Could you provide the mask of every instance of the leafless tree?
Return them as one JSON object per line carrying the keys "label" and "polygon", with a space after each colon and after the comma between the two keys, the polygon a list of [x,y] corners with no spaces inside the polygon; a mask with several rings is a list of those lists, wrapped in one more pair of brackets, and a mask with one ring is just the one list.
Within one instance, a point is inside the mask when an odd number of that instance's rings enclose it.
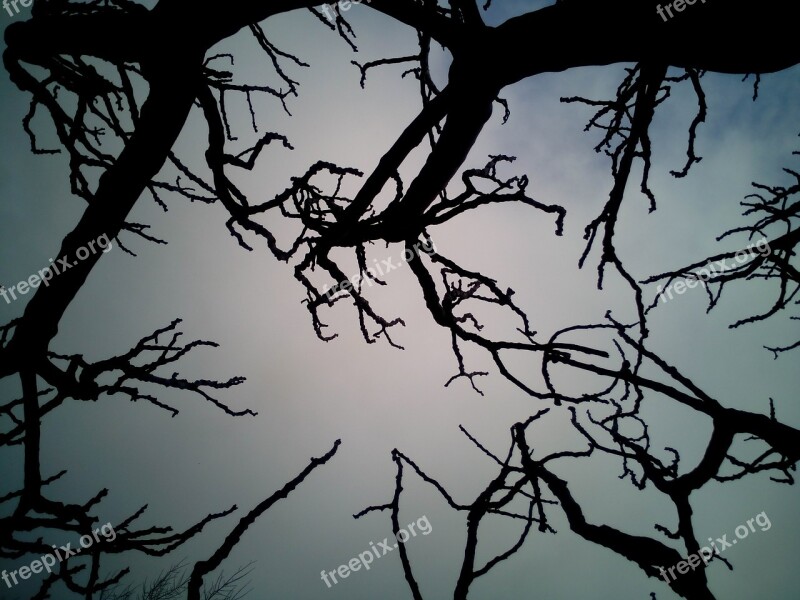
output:
{"label": "leafless tree", "polygon": [[[601,213],[585,228],[586,249],[579,265],[595,264],[601,288],[609,268],[628,284],[635,307],[636,321],[623,324],[610,311],[605,322],[570,327],[541,338],[509,288],[433,249],[409,263],[433,320],[450,332],[457,373],[476,389],[482,372],[469,369],[461,349],[469,345],[483,350],[508,382],[548,407],[511,429],[510,451],[501,459],[470,435],[475,445],[498,465],[499,474],[472,503],[460,504],[406,455],[396,450],[397,486],[392,502],[365,510],[390,510],[396,532],[404,465],[438,489],[453,508],[468,513],[467,547],[454,597],[466,598],[472,582],[521,548],[530,531],[552,532],[547,513],[561,509],[574,532],[623,556],[654,578],[685,551],[697,552],[690,495],[711,481],[726,481],[765,471],[790,484],[800,448],[800,432],[778,421],[774,410],[747,412],[729,408],[648,348],[648,313],[658,305],[645,299],[644,283],[690,276],[705,260],[640,281],[624,265],[613,240],[634,164],[643,165],[640,187],[655,211],[657,200],[648,183],[651,167],[650,126],[657,111],[666,110],[674,86],[692,86],[699,108],[688,129],[687,161],[672,175],[683,178],[699,161],[694,142],[707,110],[701,78],[707,71],[754,76],[756,95],[760,75],[785,69],[799,61],[790,3],[727,1],[694,6],[692,17],[663,22],[652,0],[563,0],[489,28],[482,19],[484,7],[471,0],[372,0],[368,7],[417,31],[419,52],[355,63],[364,86],[372,69],[402,64],[419,85],[420,109],[370,173],[322,161],[313,162],[272,199],[252,201],[234,184],[234,175],[256,170],[268,151],[292,148],[290,141],[256,113],[251,98],[264,94],[286,108],[300,88],[288,73],[303,60],[277,48],[260,24],[278,14],[301,9],[311,11],[325,28],[356,50],[355,31],[342,12],[330,23],[309,0],[229,0],[222,11],[210,0],[162,0],[150,11],[128,0],[36,0],[31,20],[8,26],[4,64],[17,88],[31,95],[30,110],[23,122],[35,154],[68,153],[70,191],[87,203],[80,223],[64,238],[59,255],[66,258],[105,233],[126,250],[131,235],[159,244],[146,225],[127,220],[134,206],[147,193],[166,210],[165,194],[225,207],[228,231],[246,251],[262,245],[278,260],[291,264],[319,339],[333,340],[323,312],[342,304],[352,305],[364,340],[399,345],[393,336],[402,319],[377,312],[361,284],[368,279],[386,286],[367,265],[366,249],[377,242],[400,244],[408,251],[430,239],[427,231],[472,210],[488,210],[497,203],[521,203],[551,219],[559,236],[568,207],[533,199],[527,175],[502,175],[513,156],[491,156],[483,167],[463,164],[497,104],[509,116],[502,89],[525,78],[586,66],[624,64],[616,96],[609,99],[563,98],[598,108],[587,129],[602,134],[596,148],[609,156],[611,191]],[[49,350],[61,319],[101,256],[80,262],[34,294],[21,318],[0,328],[0,377],[19,377],[23,396],[0,407],[5,426],[0,443],[24,447],[25,487],[1,499],[18,502],[12,518],[0,520],[0,553],[14,558],[42,549],[42,542],[23,541],[18,535],[41,526],[79,532],[92,526],[91,510],[107,494],[104,490],[80,506],[48,499],[45,487],[60,476],[40,472],[40,421],[67,401],[95,401],[106,394],[147,401],[174,413],[151,389],[161,387],[191,391],[233,416],[244,416],[211,395],[244,380],[192,380],[155,374],[209,341],[182,342],[177,321],[145,337],[126,354],[91,363],[79,354],[63,356]],[[625,478],[639,489],[651,484],[674,503],[677,521],[646,538],[587,521],[567,482],[552,473],[552,462],[582,459],[598,452],[619,458]],[[722,235],[769,235],[772,252],[708,281],[710,308],[733,285],[760,280],[779,289],[771,311],[741,320],[735,326],[773,317],[796,303],[800,275],[794,265],[800,184],[789,187],[760,185],[744,205],[752,223]],[[211,520],[230,514],[232,509],[208,516],[181,534],[165,528],[131,529],[141,510],[119,525],[120,540],[93,553],[88,576],[79,583],[70,561],[45,581],[38,597],[44,598],[57,581],[88,598],[118,583],[125,572],[101,578],[99,555],[134,550],[158,556],[191,539]],[[703,458],[694,469],[683,469],[676,450],[666,462],[652,446],[640,408],[656,393],[711,419],[714,427]],[[235,56],[209,54],[214,45],[243,29],[254,36],[278,77],[273,83],[238,82],[226,67]],[[565,405],[586,446],[535,458],[527,433],[546,412]],[[479,568],[475,563],[479,522],[491,513],[521,521],[521,536],[507,551]],[[217,568],[252,520],[334,454],[336,446],[242,520],[212,558],[195,566],[188,582],[190,597],[196,597],[204,576]],[[206,170],[189,169],[188,160],[173,153],[174,143],[195,105],[207,124]],[[550,373],[564,367],[606,379],[604,391],[571,396],[556,388]],[[233,94],[247,98],[254,135],[251,147],[237,152],[226,102]],[[507,311],[519,324],[502,339],[487,335],[477,315],[485,304]],[[682,598],[713,598],[701,569],[669,584]],[[540,367],[545,385],[538,389],[512,370],[506,357],[522,353]],[[610,334],[617,354],[568,341],[579,330]],[[445,85],[438,85],[430,71],[432,46],[446,48],[452,60]],[[409,182],[401,178],[399,169],[414,149],[426,143],[431,147],[423,166]],[[40,110],[53,122],[60,147],[45,147],[31,123]],[[361,283],[351,284],[333,251],[350,248],[361,269]],[[402,543],[402,563],[413,597],[423,598]],[[296,236],[289,246],[280,246],[274,230],[288,223],[296,227]],[[737,458],[737,447],[755,442],[763,448],[757,458]],[[331,296],[322,293],[317,270],[340,290]],[[362,179],[352,198],[342,192],[345,179]],[[460,172],[462,188],[456,195],[446,189]],[[395,197],[383,207],[377,196],[391,188]],[[776,357],[798,346],[771,347]],[[528,506],[521,514],[508,507],[521,501]]]}

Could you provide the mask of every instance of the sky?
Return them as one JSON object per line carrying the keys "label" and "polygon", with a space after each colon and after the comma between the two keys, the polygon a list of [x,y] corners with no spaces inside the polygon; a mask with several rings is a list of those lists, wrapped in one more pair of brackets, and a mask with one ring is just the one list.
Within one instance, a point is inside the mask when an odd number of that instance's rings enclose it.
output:
{"label": "sky", "polygon": [[[339,453],[251,527],[223,565],[227,572],[252,563],[251,598],[328,599],[410,598],[396,551],[329,588],[320,578],[392,534],[388,514],[351,517],[367,506],[388,502],[394,490],[393,447],[401,450],[463,502],[471,502],[495,474],[494,465],[457,429],[460,424],[495,453],[507,451],[510,427],[547,405],[526,396],[499,375],[485,354],[470,348],[464,353],[470,369],[491,371],[479,380],[482,397],[462,379],[443,387],[456,370],[448,333],[432,321],[408,266],[393,271],[373,297],[383,315],[403,317],[406,326],[392,333],[405,350],[362,341],[355,312],[341,303],[324,317],[338,337],[328,344],[316,338],[290,267],[273,259],[263,244],[248,253],[227,233],[223,208],[166,195],[167,213],[144,194],[129,220],[150,224],[165,246],[122,237],[136,258],[112,245],[64,317],[53,350],[94,360],[125,351],[146,335],[180,317],[187,338],[213,340],[221,347],[201,349],[179,364],[183,375],[223,379],[242,374],[248,381],[220,395],[232,408],[257,410],[258,416],[233,418],[187,393],[164,391],[158,399],[180,409],[178,416],[121,398],[68,404],[44,421],[42,463],[45,476],[69,469],[49,492],[66,501],[84,501],[106,486],[111,492],[97,510],[102,523],[118,523],[145,503],[150,506],[140,524],[186,526],[236,503],[239,515],[212,524],[191,543],[159,561],[127,555],[132,584],[151,579],[169,564],[207,558],[242,515],[342,439]],[[567,207],[564,237],[555,237],[552,217],[516,205],[473,211],[429,232],[440,252],[513,288],[537,331],[547,335],[570,324],[600,322],[608,308],[622,319],[633,315],[630,293],[611,275],[604,290],[596,290],[596,250],[583,270],[577,269],[584,227],[601,211],[612,182],[607,158],[593,150],[598,134],[583,132],[592,110],[558,101],[564,96],[608,97],[622,80],[625,64],[536,76],[504,90],[512,115],[505,125],[498,106],[463,167],[482,167],[490,154],[518,157],[503,173],[528,175],[533,198]],[[653,214],[634,184],[626,196],[616,244],[637,280],[736,247],[743,238],[714,241],[725,230],[744,223],[739,203],[755,181],[781,185],[791,181],[782,167],[797,167],[800,79],[798,68],[763,77],[757,102],[741,77],[709,74],[703,79],[710,115],[699,131],[697,149],[703,159],[684,180],[668,175],[685,162],[687,131],[697,104],[685,85],[658,112],[651,132],[654,150],[651,184],[659,203]],[[263,24],[270,41],[312,65],[290,70],[301,86],[286,115],[273,100],[255,102],[261,125],[287,135],[295,150],[269,148],[243,187],[253,199],[270,198],[319,159],[369,172],[420,108],[415,80],[401,78],[402,66],[371,70],[363,90],[353,61],[413,53],[416,33],[360,5],[347,12],[358,36],[358,55],[307,12],[282,15]],[[730,330],[730,323],[770,305],[772,288],[753,286],[732,292],[709,315],[700,289],[676,297],[651,314],[651,347],[725,405],[765,413],[772,397],[782,422],[800,428],[796,354],[774,359],[762,346],[793,344],[798,332],[785,313],[758,325]],[[9,286],[46,266],[84,211],[83,201],[70,195],[64,156],[33,156],[21,124],[30,99],[14,87],[4,70],[0,76],[0,284]],[[698,538],[720,537],[764,511],[772,524],[726,551],[734,571],[717,562],[708,571],[717,598],[796,599],[800,581],[795,558],[800,550],[797,490],[757,475],[734,483],[709,485],[693,497]],[[472,586],[473,600],[532,597],[542,600],[583,598],[668,599],[678,597],[622,557],[573,535],[557,508],[550,513],[558,535],[533,534],[521,551]],[[407,474],[400,524],[427,519],[431,530],[408,541],[408,551],[425,599],[450,597],[464,556],[465,514],[452,512],[435,490]],[[675,526],[670,508],[650,487],[641,493],[618,477],[621,465],[605,457],[559,465],[590,521],[653,536],[652,522]],[[658,397],[647,404],[655,447],[674,446],[691,465],[707,442],[708,423]],[[274,75],[252,37],[241,33],[208,53],[232,52],[237,81],[274,81]],[[559,408],[532,429],[537,452],[580,448]],[[480,530],[479,564],[515,542],[519,526],[496,517]],[[174,149],[189,165],[202,165],[206,131],[195,109]],[[3,447],[0,463],[0,496],[21,484],[21,452]],[[240,150],[254,137],[242,97],[229,104]],[[543,2],[495,2],[486,19],[493,25]],[[30,294],[10,304],[0,301],[0,324],[21,315]],[[369,260],[401,256],[401,246],[373,246]],[[17,381],[1,380],[0,401],[16,397]],[[425,156],[418,152],[402,168],[407,183]],[[563,386],[591,386],[591,380],[560,372]],[[31,586],[0,591],[9,600],[29,598]],[[447,56],[440,54],[436,76],[446,74]],[[0,569],[18,569],[20,562],[0,559]],[[2,28],[19,18],[2,14]],[[522,373],[532,365],[514,361]]]}

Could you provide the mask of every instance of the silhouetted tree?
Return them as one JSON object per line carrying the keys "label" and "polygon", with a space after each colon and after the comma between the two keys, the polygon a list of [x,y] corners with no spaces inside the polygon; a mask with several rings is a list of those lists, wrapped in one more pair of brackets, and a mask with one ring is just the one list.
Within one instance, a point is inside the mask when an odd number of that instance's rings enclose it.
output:
{"label": "silhouetted tree", "polygon": [[[422,241],[430,251],[409,263],[432,318],[450,332],[458,372],[480,391],[461,350],[469,344],[486,352],[504,378],[533,398],[553,406],[512,427],[509,453],[501,459],[470,436],[477,447],[498,464],[499,474],[472,503],[460,504],[408,457],[396,450],[397,485],[392,502],[365,510],[389,510],[396,533],[404,465],[438,489],[453,508],[467,512],[467,544],[455,598],[466,598],[472,582],[521,548],[532,530],[549,533],[548,512],[562,510],[573,532],[632,561],[651,577],[701,547],[694,533],[690,496],[707,484],[769,470],[777,481],[790,483],[800,450],[800,432],[769,414],[731,409],[648,348],[648,316],[659,300],[648,303],[642,284],[695,276],[699,265],[735,256],[731,251],[639,281],[625,266],[613,243],[621,208],[636,162],[642,163],[640,187],[655,211],[657,201],[648,184],[651,167],[650,125],[675,86],[690,85],[698,100],[698,114],[688,126],[687,161],[673,176],[684,177],[700,160],[695,151],[696,132],[707,116],[701,77],[708,71],[754,76],[756,95],[760,75],[785,69],[800,61],[791,3],[730,1],[695,4],[690,18],[662,20],[652,0],[563,0],[489,28],[483,21],[479,4],[471,0],[373,0],[366,6],[410,27],[418,33],[419,53],[355,64],[365,84],[371,69],[403,63],[419,85],[420,111],[385,152],[371,173],[318,160],[273,198],[253,201],[235,185],[232,173],[255,170],[268,146],[292,147],[284,135],[268,130],[244,151],[236,152],[225,100],[235,93],[247,97],[254,133],[264,130],[250,99],[260,93],[284,105],[300,92],[286,65],[308,66],[272,44],[259,23],[283,12],[306,8],[355,50],[355,32],[342,12],[330,23],[311,2],[300,0],[229,0],[224,6],[207,0],[162,0],[150,11],[128,0],[35,0],[32,19],[7,27],[4,63],[14,83],[32,99],[23,124],[35,153],[67,152],[71,191],[88,203],[79,223],[63,240],[59,256],[65,258],[105,234],[126,248],[121,236],[128,233],[157,243],[145,224],[127,221],[133,206],[147,191],[166,211],[165,193],[224,206],[228,230],[245,250],[262,243],[276,259],[292,264],[318,337],[331,341],[322,313],[342,301],[353,305],[364,340],[397,344],[390,335],[403,320],[378,314],[363,290],[367,278],[386,285],[366,263],[366,247],[377,242],[401,244],[410,252]],[[473,210],[515,201],[551,216],[559,236],[567,208],[531,198],[527,176],[499,174],[514,157],[493,155],[483,167],[462,167],[497,102],[508,118],[508,104],[498,96],[507,85],[545,73],[612,63],[628,63],[615,97],[606,100],[564,98],[598,108],[587,129],[602,132],[597,148],[611,159],[611,191],[601,213],[586,228],[583,267],[597,248],[598,287],[610,268],[628,283],[636,309],[635,323],[621,323],[609,312],[604,323],[571,326],[542,339],[511,290],[433,249],[427,230]],[[95,401],[102,395],[122,395],[175,411],[141,386],[183,389],[198,394],[232,416],[244,416],[210,394],[244,381],[190,380],[156,374],[207,341],[181,342],[178,321],[144,338],[129,353],[90,364],[81,354],[62,356],[49,350],[61,319],[101,256],[94,254],[36,291],[21,318],[1,328],[0,377],[19,377],[24,395],[0,407],[5,426],[0,443],[24,447],[24,488],[0,500],[18,502],[12,517],[0,520],[0,553],[11,558],[48,550],[45,544],[22,541],[17,535],[38,527],[84,532],[96,521],[90,513],[106,491],[78,506],[49,499],[44,488],[57,478],[40,472],[40,421],[68,400]],[[600,452],[619,458],[626,478],[640,490],[650,484],[675,504],[676,520],[670,526],[654,524],[660,537],[633,536],[611,526],[588,523],[567,482],[552,472],[553,462],[587,457]],[[800,275],[792,262],[800,236],[797,174],[793,187],[761,185],[745,205],[754,222],[724,234],[768,235],[772,251],[706,281],[712,309],[729,285],[756,280],[776,284],[778,295],[770,312],[740,320],[736,326],[772,317],[795,302]],[[70,560],[45,580],[38,597],[44,598],[58,581],[87,598],[117,584],[126,571],[102,579],[100,555],[134,550],[158,556],[191,539],[211,520],[231,514],[232,509],[208,516],[182,534],[165,528],[131,529],[141,510],[118,526],[119,540],[93,548],[88,575],[79,583]],[[677,450],[665,462],[652,447],[641,407],[656,393],[709,418],[714,426],[703,457],[693,469],[683,469]],[[234,56],[208,54],[214,45],[247,28],[278,74],[276,85],[240,83],[222,66]],[[547,410],[566,405],[586,447],[535,457],[527,433]],[[197,599],[203,576],[216,569],[255,518],[332,456],[337,446],[243,519],[211,559],[195,565],[187,584],[190,596]],[[521,536],[508,550],[479,568],[475,562],[480,520],[492,513],[521,521]],[[195,172],[172,150],[193,106],[198,105],[207,126],[206,172]],[[572,395],[555,388],[551,371],[566,367],[606,379],[604,391]],[[507,311],[518,323],[504,339],[489,336],[476,316],[485,304]],[[684,598],[713,598],[701,568],[669,584]],[[545,384],[538,389],[513,372],[506,357],[519,354],[536,359]],[[61,148],[43,148],[30,125],[39,110],[52,120]],[[430,72],[431,47],[440,44],[453,58],[445,86],[438,86]],[[581,330],[611,335],[617,354],[567,341]],[[424,142],[431,146],[424,164],[409,182],[401,179],[399,166]],[[351,284],[333,251],[351,248],[363,278]],[[274,232],[276,222],[296,223],[295,241],[281,247]],[[422,598],[403,543],[400,555],[413,598]],[[736,448],[755,440],[764,448],[757,458],[737,458]],[[339,291],[326,296],[310,273],[320,270]],[[341,192],[346,178],[364,179],[352,198]],[[463,190],[454,195],[446,189],[460,171]],[[382,208],[377,195],[393,187],[395,197]],[[521,514],[508,506],[521,501],[528,506]],[[165,164],[180,174],[172,180],[165,175]],[[798,344],[770,349],[778,356]],[[113,152],[112,135],[122,150]]]}

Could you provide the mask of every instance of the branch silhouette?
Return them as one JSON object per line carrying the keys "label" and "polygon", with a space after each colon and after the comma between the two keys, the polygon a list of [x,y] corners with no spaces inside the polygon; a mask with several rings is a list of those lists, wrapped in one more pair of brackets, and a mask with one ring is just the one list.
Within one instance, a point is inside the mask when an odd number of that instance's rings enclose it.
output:
{"label": "branch silhouette", "polygon": [[[668,109],[672,88],[690,85],[699,105],[688,131],[686,162],[670,174],[681,179],[701,163],[695,144],[708,111],[701,79],[706,72],[757,76],[777,72],[800,63],[791,3],[728,1],[693,6],[693,17],[662,23],[653,0],[563,0],[489,27],[481,12],[491,7],[468,0],[441,3],[418,0],[373,0],[366,8],[416,31],[418,51],[353,63],[363,88],[371,71],[401,65],[419,86],[419,111],[381,156],[372,172],[315,159],[272,198],[251,200],[234,181],[294,146],[252,103],[259,96],[287,114],[301,87],[290,73],[309,64],[271,42],[262,23],[280,14],[301,9],[316,17],[313,24],[357,50],[355,29],[341,13],[330,24],[308,0],[229,0],[224,9],[209,0],[160,0],[151,11],[128,0],[35,0],[31,19],[8,25],[3,63],[12,81],[31,101],[22,125],[34,154],[66,154],[70,193],[87,204],[80,221],[62,240],[58,256],[65,257],[105,234],[133,255],[137,243],[166,243],[148,232],[149,224],[128,221],[133,208],[147,194],[165,211],[173,198],[219,204],[226,213],[224,226],[244,251],[264,250],[293,269],[317,336],[328,343],[337,337],[324,320],[327,311],[351,305],[366,343],[384,340],[398,349],[402,317],[382,315],[367,289],[349,281],[339,251],[348,250],[359,267],[359,281],[373,280],[386,287],[367,266],[367,251],[373,244],[396,244],[412,254],[421,242],[430,248],[431,230],[471,212],[515,202],[553,223],[555,235],[562,235],[568,208],[536,195],[527,174],[506,174],[515,157],[493,154],[484,165],[465,164],[498,103],[508,120],[510,106],[500,95],[510,84],[542,74],[592,66],[626,64],[616,95],[612,99],[562,98],[598,108],[586,131],[602,133],[596,148],[610,159],[611,189],[601,212],[585,229],[584,267],[597,247],[598,288],[609,265],[630,287],[636,320],[578,324],[544,336],[514,298],[515,290],[433,248],[408,263],[431,318],[448,331],[457,371],[444,385],[467,383],[479,394],[478,378],[488,373],[469,366],[465,347],[482,350],[502,377],[533,400],[569,409],[573,428],[589,446],[535,459],[525,432],[547,414],[546,409],[512,428],[509,454],[501,460],[468,434],[469,439],[499,466],[499,473],[471,503],[460,504],[398,449],[391,454],[397,470],[393,501],[361,512],[389,511],[396,534],[404,465],[440,492],[452,509],[467,513],[467,542],[454,597],[466,599],[472,582],[520,551],[531,534],[555,532],[546,515],[558,506],[575,533],[624,557],[652,578],[682,555],[668,543],[679,539],[690,553],[698,550],[689,496],[707,485],[768,471],[775,481],[791,484],[800,449],[800,431],[778,421],[772,398],[768,414],[729,408],[650,349],[648,319],[658,300],[647,306],[643,285],[685,277],[709,261],[733,258],[735,249],[638,281],[614,243],[632,173],[643,167],[638,185],[654,212],[658,202],[648,183],[653,168],[650,129],[656,115]],[[109,494],[105,489],[78,505],[51,499],[48,486],[65,475],[41,473],[42,420],[69,401],[96,401],[103,395],[146,401],[175,415],[178,410],[159,399],[158,389],[179,389],[199,396],[232,417],[255,416],[253,409],[233,410],[215,394],[243,383],[245,378],[193,379],[158,373],[211,341],[182,342],[177,320],[142,338],[130,351],[90,363],[80,351],[60,355],[50,349],[64,315],[102,257],[94,254],[35,292],[20,317],[0,328],[0,378],[18,378],[23,396],[0,405],[0,446],[22,446],[25,486],[0,496],[0,503],[17,502],[12,516],[0,519],[0,555],[15,558],[48,550],[45,543],[23,541],[19,534],[40,528],[82,533],[98,521],[91,511]],[[734,328],[771,318],[798,302],[798,173],[785,169],[796,181],[789,186],[758,184],[743,205],[751,222],[720,235],[770,236],[772,252],[712,279],[708,291],[711,310],[728,284],[760,280],[778,285],[772,308],[734,323]],[[639,490],[651,484],[675,506],[676,529],[653,524],[663,541],[588,522],[568,483],[550,471],[550,461],[585,460],[596,453],[620,460],[623,477]],[[101,576],[101,555],[131,551],[161,556],[197,537],[209,522],[230,515],[236,507],[206,516],[180,534],[167,527],[132,529],[146,506],[118,525],[119,539],[92,549],[89,565],[66,561],[44,580],[37,597],[44,598],[59,584],[88,599],[116,588],[128,572]],[[714,425],[701,462],[686,471],[676,450],[666,447],[671,463],[657,457],[641,407],[657,395],[711,419]],[[255,519],[336,453],[337,444],[243,518],[211,557],[194,565],[187,584],[189,598],[198,598],[205,578],[220,565]],[[233,54],[208,55],[215,45],[239,32],[248,32],[275,73],[273,82],[239,82]],[[488,515],[522,522],[520,537],[482,567],[476,561],[479,526]],[[177,138],[196,107],[206,128],[205,168],[174,152]],[[713,599],[703,569],[669,584],[682,598]],[[601,390],[569,394],[556,384],[562,368],[602,380]],[[252,132],[235,130],[229,107],[231,94],[246,99]],[[443,86],[432,74],[431,47],[438,44],[453,58]],[[491,335],[480,316],[486,307],[501,310],[514,325]],[[407,182],[399,168],[424,143],[429,148],[423,164]],[[400,545],[401,564],[413,598],[423,598],[404,544]],[[44,144],[33,120],[43,114],[53,123],[57,145]],[[581,334],[608,335],[609,347],[572,341]],[[762,446],[756,459],[733,454],[754,441]],[[283,246],[274,232],[289,224],[295,239]],[[777,358],[799,347],[800,343],[768,347]],[[519,373],[511,356],[526,358],[526,369]],[[527,372],[542,372],[542,384],[531,384]],[[378,199],[386,188],[394,194],[384,207]],[[326,295],[320,277],[340,292]]]}

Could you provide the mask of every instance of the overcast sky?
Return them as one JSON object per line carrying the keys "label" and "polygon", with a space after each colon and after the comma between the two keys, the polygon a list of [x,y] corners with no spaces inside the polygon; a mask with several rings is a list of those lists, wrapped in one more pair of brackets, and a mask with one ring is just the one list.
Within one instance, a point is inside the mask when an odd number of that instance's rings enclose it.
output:
{"label": "overcast sky", "polygon": [[[257,410],[258,417],[232,418],[188,393],[162,392],[159,399],[182,410],[176,418],[150,405],[109,397],[95,404],[68,404],[44,421],[42,465],[45,477],[67,468],[70,472],[49,491],[63,501],[84,501],[106,486],[111,494],[96,510],[102,521],[116,524],[145,503],[150,507],[140,525],[188,526],[210,513],[238,504],[238,516],[213,524],[192,543],[157,562],[130,556],[131,582],[142,582],[173,562],[206,558],[241,516],[342,438],[339,454],[252,526],[225,564],[227,572],[253,562],[252,598],[392,600],[410,598],[396,552],[328,589],[320,577],[392,534],[388,514],[352,519],[361,508],[391,500],[395,473],[389,452],[397,447],[443,483],[457,500],[470,503],[496,473],[491,463],[458,430],[459,423],[498,454],[507,451],[510,426],[544,407],[499,376],[486,355],[468,348],[469,369],[492,372],[478,381],[486,396],[475,394],[464,379],[442,386],[457,371],[448,333],[433,322],[408,267],[393,271],[371,297],[384,316],[404,318],[406,326],[392,333],[406,351],[362,341],[355,312],[342,303],[323,316],[339,337],[328,344],[317,339],[290,266],[275,261],[263,245],[248,253],[227,233],[223,208],[168,196],[169,213],[143,195],[130,220],[145,223],[169,245],[153,245],[123,236],[136,258],[115,247],[105,255],[63,318],[53,349],[95,360],[123,352],[144,336],[180,316],[187,337],[214,340],[221,348],[199,350],[178,365],[183,375],[222,379],[243,374],[247,383],[220,394],[232,408]],[[578,271],[583,229],[601,210],[611,186],[609,160],[593,151],[598,134],[582,132],[591,110],[558,102],[561,96],[609,97],[629,64],[539,76],[504,90],[512,115],[504,126],[498,107],[464,165],[481,168],[492,153],[517,156],[505,174],[528,174],[533,197],[568,208],[564,237],[555,237],[552,217],[515,205],[474,211],[429,232],[440,252],[516,291],[516,298],[543,337],[569,324],[600,322],[608,308],[622,319],[633,316],[630,293],[611,275],[603,292],[596,289],[597,253]],[[654,122],[652,187],[659,201],[656,213],[632,184],[618,229],[618,249],[637,280],[739,246],[743,238],[714,241],[726,229],[744,224],[739,203],[755,182],[787,184],[783,167],[797,168],[799,69],[763,77],[758,102],[740,76],[707,75],[703,80],[710,112],[697,140],[702,162],[683,180],[668,175],[685,162],[687,130],[697,106],[688,88],[677,88]],[[420,108],[415,80],[400,77],[403,65],[370,71],[364,91],[352,61],[413,53],[416,34],[361,5],[348,12],[358,36],[358,56],[307,12],[279,16],[264,25],[270,40],[312,66],[290,72],[302,85],[287,117],[273,100],[256,102],[262,128],[286,134],[296,150],[269,147],[245,187],[253,201],[272,197],[319,159],[369,172]],[[797,353],[774,360],[763,345],[788,345],[798,338],[797,328],[782,314],[767,323],[731,330],[728,324],[770,306],[773,288],[735,290],[709,315],[700,289],[676,297],[652,314],[650,346],[725,405],[765,413],[772,397],[781,421],[799,428]],[[86,206],[70,194],[65,156],[34,156],[21,126],[30,97],[16,90],[4,70],[0,79],[0,283],[7,287],[46,266]],[[725,552],[735,571],[717,562],[708,571],[717,598],[796,599],[800,581],[796,565],[800,544],[797,489],[754,476],[739,482],[708,486],[693,497],[698,538],[721,537],[763,510],[772,523]],[[662,582],[647,579],[632,562],[572,535],[557,508],[550,512],[558,535],[533,534],[520,552],[472,587],[473,600],[608,598],[635,600],[677,598]],[[619,478],[620,464],[603,457],[560,467],[591,523],[607,523],[630,533],[654,536],[653,521],[674,528],[672,508],[649,488],[641,493]],[[400,524],[427,517],[432,531],[409,542],[408,548],[424,597],[450,598],[463,556],[466,523],[430,488],[408,474]],[[678,447],[688,467],[707,443],[709,424],[660,397],[647,408],[656,447]],[[276,83],[251,36],[241,34],[212,51],[235,54],[237,81]],[[531,430],[538,452],[581,448],[558,409]],[[479,564],[514,543],[519,526],[497,518],[482,528]],[[195,110],[174,151],[191,165],[202,165],[206,131]],[[0,462],[0,496],[21,485],[21,452],[4,448]],[[229,106],[242,150],[253,137],[243,98]],[[495,24],[540,2],[496,2],[486,20]],[[9,305],[0,299],[0,323],[22,314],[29,295]],[[400,245],[372,247],[369,260],[401,256]],[[17,395],[17,381],[0,380],[0,401]],[[402,168],[407,184],[424,157],[417,155]],[[0,598],[27,598],[31,588],[18,587]],[[1,14],[2,27],[25,17]],[[20,562],[0,560],[0,568],[18,569]]]}

